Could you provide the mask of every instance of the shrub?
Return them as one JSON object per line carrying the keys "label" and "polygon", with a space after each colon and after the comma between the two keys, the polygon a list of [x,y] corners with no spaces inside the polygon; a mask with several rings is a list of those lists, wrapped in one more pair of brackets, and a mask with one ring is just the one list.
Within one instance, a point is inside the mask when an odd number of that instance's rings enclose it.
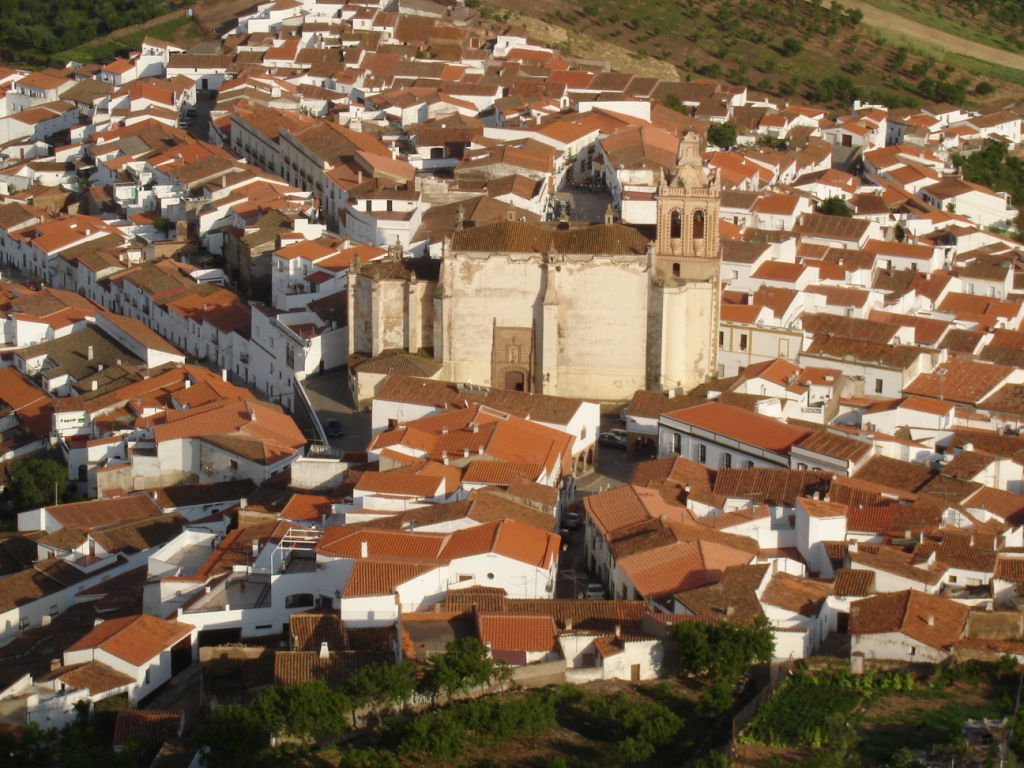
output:
{"label": "shrub", "polygon": [[798,54],[803,51],[803,44],[797,38],[787,37],[782,42],[782,52],[785,56],[790,57]]}

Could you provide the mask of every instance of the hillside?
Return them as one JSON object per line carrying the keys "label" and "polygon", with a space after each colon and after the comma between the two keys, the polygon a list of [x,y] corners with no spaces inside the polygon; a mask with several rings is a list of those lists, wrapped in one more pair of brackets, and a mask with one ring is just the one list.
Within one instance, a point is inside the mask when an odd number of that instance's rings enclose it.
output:
{"label": "hillside", "polygon": [[568,30],[567,51],[592,58],[594,53],[576,44],[580,37],[605,41],[631,50],[636,59],[659,58],[679,68],[683,77],[712,77],[746,85],[772,96],[845,107],[856,97],[894,106],[914,106],[930,101],[975,102],[994,90],[1003,98],[1024,96],[1024,71],[929,47],[914,40],[904,40],[892,29],[881,30],[864,24],[862,11],[839,4],[786,0],[769,3],[758,0],[707,0],[647,0],[641,3],[624,0],[504,0],[484,9],[485,13],[514,22],[530,16]]}
{"label": "hillside", "polygon": [[30,64],[46,64],[53,54],[71,49],[122,28],[143,23],[172,9],[172,3],[167,0],[34,0],[27,2],[20,0],[0,0],[0,59],[10,62],[22,62]]}

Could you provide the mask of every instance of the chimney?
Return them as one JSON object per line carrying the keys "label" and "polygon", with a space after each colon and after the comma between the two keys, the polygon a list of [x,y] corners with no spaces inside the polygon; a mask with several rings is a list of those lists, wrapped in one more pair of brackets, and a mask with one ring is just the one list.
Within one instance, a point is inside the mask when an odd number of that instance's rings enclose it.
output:
{"label": "chimney", "polygon": [[154,491],[150,491],[150,495],[153,501],[157,501],[157,493],[154,489]]}
{"label": "chimney", "polygon": [[222,381],[227,382],[228,380],[228,374],[227,369],[222,368],[221,371],[221,375]]}
{"label": "chimney", "polygon": [[507,221],[515,221],[515,212],[514,208],[510,207],[506,213],[506,217]]}
{"label": "chimney", "polygon": [[471,426],[471,432],[475,434],[479,432],[479,424],[475,422],[473,422]]}
{"label": "chimney", "polygon": [[929,627],[934,626],[935,622],[935,620],[934,615],[930,614],[925,617],[925,622]]}
{"label": "chimney", "polygon": [[725,613],[727,617],[729,617],[733,616],[735,612],[735,607],[732,605],[730,605],[726,607]]}
{"label": "chimney", "polygon": [[619,624],[615,624],[614,629],[614,635],[617,639],[621,637],[621,625]]}
{"label": "chimney", "polygon": [[104,369],[104,365],[103,363],[99,363],[97,369],[99,371],[105,370]]}
{"label": "chimney", "polygon": [[259,551],[259,544],[258,540],[253,540],[251,549],[252,551],[252,556],[254,560],[258,557]]}
{"label": "chimney", "polygon": [[357,174],[357,183],[361,184],[363,180],[363,174],[362,170],[359,170]]}
{"label": "chimney", "polygon": [[184,388],[188,389],[189,388],[191,387],[192,383],[190,379],[189,378],[185,378],[184,383]]}
{"label": "chimney", "polygon": [[667,395],[670,399],[675,397],[676,393],[676,389],[672,388],[667,391]]}
{"label": "chimney", "polygon": [[614,223],[614,216],[612,208],[609,203],[606,207],[604,214],[604,224],[609,225]]}
{"label": "chimney", "polygon": [[87,359],[89,360],[93,360],[94,358],[94,348],[91,344],[87,348]]}
{"label": "chimney", "polygon": [[330,655],[328,644],[325,640],[324,642],[321,642],[318,655],[319,659],[323,660],[327,660]]}
{"label": "chimney", "polygon": [[247,508],[248,502],[246,497],[242,497],[239,501],[239,509],[243,509]]}
{"label": "chimney", "polygon": [[364,540],[360,544],[360,558],[364,559],[368,557],[368,542]]}
{"label": "chimney", "polygon": [[565,619],[565,630],[570,632],[573,628],[573,618],[570,616]]}
{"label": "chimney", "polygon": [[91,390],[95,392],[98,388],[98,381],[94,379],[91,383]]}
{"label": "chimney", "polygon": [[51,659],[49,665],[50,671],[54,671],[62,666],[62,662],[60,658]]}

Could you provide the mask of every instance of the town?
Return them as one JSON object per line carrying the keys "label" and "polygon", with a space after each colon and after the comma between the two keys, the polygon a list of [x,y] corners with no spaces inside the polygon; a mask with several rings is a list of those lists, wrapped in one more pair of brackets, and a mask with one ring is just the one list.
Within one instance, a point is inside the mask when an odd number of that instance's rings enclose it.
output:
{"label": "town", "polygon": [[155,737],[155,766],[225,766],[183,735],[197,718],[275,687],[317,682],[339,691],[365,667],[424,668],[469,637],[500,672],[497,688],[669,680],[678,676],[681,637],[726,625],[767,631],[772,689],[797,666],[826,656],[854,674],[1024,659],[1024,251],[1021,219],[1008,194],[973,180],[972,168],[1020,156],[1024,102],[997,98],[975,106],[888,107],[856,100],[840,113],[709,79],[657,80],[577,58],[457,0],[272,0],[236,17],[220,39],[185,48],[148,36],[128,58],[40,70],[0,69],[0,449],[10,510],[0,542],[0,731],[58,731],[119,700],[112,750]]}

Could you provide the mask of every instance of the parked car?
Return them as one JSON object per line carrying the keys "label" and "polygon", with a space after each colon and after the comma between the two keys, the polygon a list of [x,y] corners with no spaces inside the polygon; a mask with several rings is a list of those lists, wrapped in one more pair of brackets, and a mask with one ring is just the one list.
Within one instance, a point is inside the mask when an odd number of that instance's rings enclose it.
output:
{"label": "parked car", "polygon": [[195,118],[197,115],[197,111],[194,109],[188,109],[186,112],[186,116],[189,118]]}
{"label": "parked car", "polygon": [[23,282],[23,286],[28,289],[34,291],[40,291],[40,285],[36,282],[31,280],[27,280]]}
{"label": "parked car", "polygon": [[598,583],[589,583],[584,595],[586,599],[602,600],[607,599],[607,596],[604,587]]}
{"label": "parked car", "polygon": [[337,419],[329,419],[325,425],[325,432],[328,438],[338,438],[344,436],[344,430],[341,422]]}
{"label": "parked car", "polygon": [[582,516],[577,512],[571,511],[564,514],[562,520],[565,527],[570,530],[578,530],[582,525]]}
{"label": "parked car", "polygon": [[626,424],[628,419],[627,420],[628,414],[628,406],[623,406],[618,413],[618,417],[621,423]]}
{"label": "parked car", "polygon": [[601,446],[622,449],[627,448],[627,440],[626,431],[619,429],[614,429],[607,432],[600,433],[598,437],[598,444]]}

